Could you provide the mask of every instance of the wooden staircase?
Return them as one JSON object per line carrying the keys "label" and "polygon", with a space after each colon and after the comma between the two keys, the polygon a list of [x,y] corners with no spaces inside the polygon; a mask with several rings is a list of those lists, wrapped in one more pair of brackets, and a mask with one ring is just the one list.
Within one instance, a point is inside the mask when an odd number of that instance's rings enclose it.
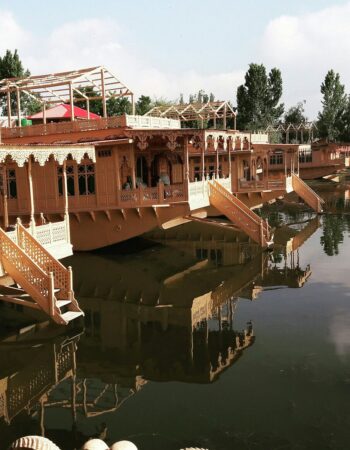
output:
{"label": "wooden staircase", "polygon": [[273,242],[271,228],[266,221],[261,218],[256,214],[240,200],[218,182],[215,180],[209,183],[209,199],[212,206],[213,206],[223,214],[239,228],[243,231],[253,240],[259,244],[264,248],[271,246]]}
{"label": "wooden staircase", "polygon": [[1,262],[6,273],[18,284],[21,288],[8,287],[2,289],[1,300],[41,310],[45,312],[56,324],[66,325],[73,320],[85,314],[79,307],[74,295],[72,280],[72,271],[70,267],[67,269],[46,250],[21,224],[17,224],[17,243],[0,228],[0,254]]}
{"label": "wooden staircase", "polygon": [[293,173],[292,174],[292,183],[293,189],[305,202],[308,205],[315,211],[318,213],[322,213],[322,205],[324,204],[324,200],[315,193],[300,177]]}

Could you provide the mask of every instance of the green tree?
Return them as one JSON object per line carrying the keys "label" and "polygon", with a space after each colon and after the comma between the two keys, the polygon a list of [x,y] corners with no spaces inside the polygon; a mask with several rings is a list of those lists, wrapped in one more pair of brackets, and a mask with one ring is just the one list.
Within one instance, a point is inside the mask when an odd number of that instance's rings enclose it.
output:
{"label": "green tree", "polygon": [[136,114],[141,115],[143,115],[147,113],[152,107],[152,101],[150,97],[149,96],[141,95],[136,103]]}
{"label": "green tree", "polygon": [[[18,78],[31,76],[29,70],[25,70],[17,50],[13,52],[10,50],[6,50],[4,56],[0,58],[0,80],[7,78]],[[41,107],[41,102],[21,92],[21,115],[28,115],[40,111]],[[17,98],[15,93],[11,93],[11,109],[12,115],[17,114]],[[7,115],[7,98],[3,95],[0,99],[0,104],[3,114]]]}
{"label": "green tree", "polygon": [[251,63],[245,77],[245,83],[237,88],[237,108],[238,110],[237,121],[239,129],[250,129],[254,130],[265,128],[271,124],[275,124],[280,118],[284,111],[284,105],[280,101],[282,95],[283,87],[281,72],[276,68],[271,69],[270,73],[267,75],[265,66],[261,64],[255,64]]}
{"label": "green tree", "polygon": [[323,108],[318,117],[318,127],[320,136],[326,138],[330,141],[335,141],[342,135],[344,126],[344,115],[346,111],[348,100],[345,91],[345,86],[340,81],[339,73],[335,73],[332,69],[327,74],[324,81],[321,85],[321,92],[323,96],[322,102]]}
{"label": "green tree", "polygon": [[308,119],[305,115],[304,102],[298,102],[297,105],[290,107],[284,116],[284,123],[288,125],[289,124],[298,125],[304,123],[306,123]]}

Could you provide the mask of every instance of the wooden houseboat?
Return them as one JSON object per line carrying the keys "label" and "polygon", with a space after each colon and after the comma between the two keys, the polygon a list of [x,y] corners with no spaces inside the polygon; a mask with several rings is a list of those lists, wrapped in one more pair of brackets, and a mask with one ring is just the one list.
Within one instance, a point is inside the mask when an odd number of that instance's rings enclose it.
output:
{"label": "wooden houseboat", "polygon": [[[315,211],[320,211],[322,201],[298,176],[296,163],[292,163],[287,173],[270,174],[269,152],[262,146],[256,146],[265,136],[226,129],[229,119],[235,125],[235,113],[227,102],[217,102],[200,105],[182,105],[178,118],[126,115],[107,118],[107,98],[129,96],[133,102],[133,93],[103,66],[76,71],[17,79],[1,80],[0,93],[6,95],[10,112],[14,95],[17,99],[18,127],[2,128],[3,199],[1,212],[5,228],[19,217],[24,221],[34,223],[43,217],[50,223],[69,213],[72,244],[76,250],[90,250],[122,241],[160,226],[166,228],[197,218],[204,218],[210,213],[223,214],[264,248],[273,242],[270,226],[250,209],[295,190]],[[43,105],[42,124],[21,127],[21,96],[26,94],[40,100]],[[101,98],[104,118],[97,119],[75,120],[74,101],[86,101],[88,118],[90,100],[88,87],[96,92],[93,99]],[[88,154],[79,162],[73,156],[59,161],[46,152],[60,145],[84,148],[87,144],[94,148],[94,155]],[[69,103],[71,114],[70,121],[47,123],[46,107],[59,102]],[[183,128],[186,123],[203,125],[205,119],[217,129]],[[24,165],[11,156],[16,152],[20,155],[24,148],[28,157]],[[288,149],[291,162],[296,159],[296,151]]]}

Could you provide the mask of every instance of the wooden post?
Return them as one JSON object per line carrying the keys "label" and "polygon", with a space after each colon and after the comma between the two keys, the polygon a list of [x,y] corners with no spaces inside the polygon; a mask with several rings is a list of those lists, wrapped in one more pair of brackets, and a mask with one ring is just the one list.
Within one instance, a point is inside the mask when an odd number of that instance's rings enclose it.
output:
{"label": "wooden post", "polygon": [[134,96],[132,93],[131,97],[132,111],[132,115],[135,115],[135,105]]}
{"label": "wooden post", "polygon": [[231,153],[231,149],[232,141],[230,140],[227,145],[228,147],[228,168],[229,178],[230,176],[232,180],[232,176],[231,172],[232,170]]}
{"label": "wooden post", "polygon": [[102,67],[101,72],[101,79],[102,97],[103,115],[104,118],[107,118],[107,109],[106,104],[105,87],[104,74],[104,70]]}
{"label": "wooden post", "polygon": [[54,286],[54,276],[53,272],[50,272],[49,275],[50,280],[49,281],[49,313],[50,317],[53,317],[55,313],[55,305]]}
{"label": "wooden post", "polygon": [[136,183],[135,158],[135,150],[134,145],[133,143],[131,150],[131,169],[132,185],[132,189],[136,189]]}
{"label": "wooden post", "polygon": [[46,102],[43,102],[43,124],[46,124],[47,120],[46,115]]}
{"label": "wooden post", "polygon": [[35,227],[34,208],[34,195],[33,191],[32,172],[32,165],[31,156],[29,156],[27,166],[27,172],[29,189],[30,199],[30,224]]}
{"label": "wooden post", "polygon": [[7,106],[8,122],[8,126],[10,129],[12,125],[11,120],[11,100],[10,91],[8,87],[7,96]]}
{"label": "wooden post", "polygon": [[234,130],[238,129],[237,128],[237,122],[236,113],[234,116]]}
{"label": "wooden post", "polygon": [[216,143],[216,179],[220,178],[219,177],[219,146],[217,142]]}
{"label": "wooden post", "polygon": [[69,209],[68,195],[67,182],[66,159],[65,161],[64,159],[63,166],[62,179],[63,183],[63,187],[64,207],[64,216],[66,224],[67,238],[67,242],[70,243],[70,230]]}
{"label": "wooden post", "polygon": [[188,145],[188,141],[186,135],[184,138],[184,178],[185,182],[189,183],[189,158]]}
{"label": "wooden post", "polygon": [[21,107],[20,92],[18,88],[16,89],[17,103],[17,112],[18,122],[18,126],[21,127]]}
{"label": "wooden post", "polygon": [[90,119],[90,102],[88,98],[86,100],[87,116],[88,120]]}
{"label": "wooden post", "polygon": [[216,113],[214,113],[213,122],[213,127],[215,130],[217,126],[216,119]]}
{"label": "wooden post", "polygon": [[201,148],[201,180],[204,181],[205,179],[205,146],[203,142],[203,146]]}
{"label": "wooden post", "polygon": [[223,124],[223,129],[226,130],[227,128],[227,106],[225,103],[224,108]]}
{"label": "wooden post", "polygon": [[73,89],[71,81],[69,84],[69,95],[70,99],[71,115],[71,121],[73,121],[75,120],[74,113],[74,104]]}
{"label": "wooden post", "polygon": [[7,183],[7,179],[6,166],[2,165],[1,169],[2,181],[1,191],[3,200],[3,225],[5,232],[9,225],[8,210],[8,200]]}

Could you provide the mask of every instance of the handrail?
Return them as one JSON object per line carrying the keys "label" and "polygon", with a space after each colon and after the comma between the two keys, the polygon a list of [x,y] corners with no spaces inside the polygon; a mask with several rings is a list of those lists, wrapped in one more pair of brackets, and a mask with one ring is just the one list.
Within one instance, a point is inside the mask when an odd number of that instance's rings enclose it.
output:
{"label": "handrail", "polygon": [[61,290],[58,294],[59,297],[65,298],[70,297],[71,291],[70,280],[70,271],[57,260],[33,237],[23,225],[18,223],[17,226],[18,245],[41,269],[47,273],[53,272],[54,283],[55,287]]}
{"label": "handrail", "polygon": [[13,275],[6,267],[8,265],[18,272],[22,279],[21,281],[27,283],[26,289],[29,294],[32,293],[36,300],[40,298],[38,302],[41,307],[48,313],[55,308],[55,302],[54,291],[52,287],[51,277],[34,261],[8,236],[4,230],[0,228],[1,257],[5,270],[8,271],[10,276]]}
{"label": "handrail", "polygon": [[[247,206],[236,197],[237,202],[235,202],[235,206],[239,209],[247,216],[253,220],[257,225],[260,225],[260,223],[257,219],[257,218],[256,214],[251,211]],[[231,194],[224,188],[218,183],[215,180],[211,185],[230,201],[232,201]],[[243,206],[244,204],[243,208],[240,204],[241,202]]]}

